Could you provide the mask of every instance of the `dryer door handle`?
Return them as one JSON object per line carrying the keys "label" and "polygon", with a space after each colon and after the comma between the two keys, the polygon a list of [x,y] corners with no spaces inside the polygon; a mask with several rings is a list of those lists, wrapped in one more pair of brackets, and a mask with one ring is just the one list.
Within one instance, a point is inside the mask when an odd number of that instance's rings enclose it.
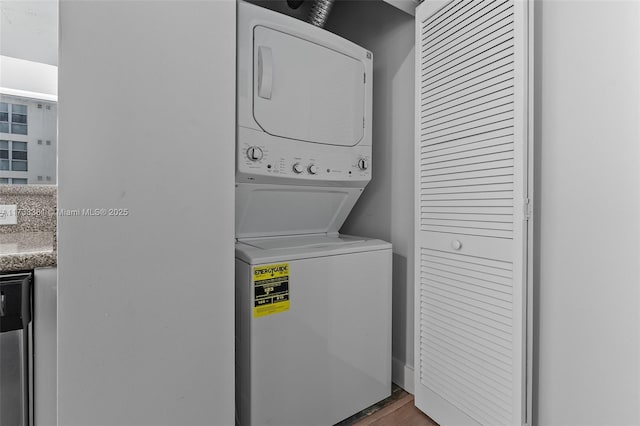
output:
{"label": "dryer door handle", "polygon": [[262,98],[267,99],[271,99],[273,82],[273,61],[271,48],[263,46],[258,47],[258,95]]}

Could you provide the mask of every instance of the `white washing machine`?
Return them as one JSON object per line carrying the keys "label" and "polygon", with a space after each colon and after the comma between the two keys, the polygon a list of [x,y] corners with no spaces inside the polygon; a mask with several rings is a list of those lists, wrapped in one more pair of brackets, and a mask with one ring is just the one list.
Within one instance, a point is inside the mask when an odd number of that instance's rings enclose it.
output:
{"label": "white washing machine", "polygon": [[238,425],[317,426],[334,424],[391,395],[391,245],[378,239],[339,235],[338,231],[372,176],[371,145],[372,54],[357,45],[305,22],[244,2],[238,2],[238,112],[236,187],[236,392]]}
{"label": "white washing machine", "polygon": [[389,396],[391,388],[391,244],[376,240],[344,236],[328,237],[301,237],[247,240],[236,246],[236,316],[238,373],[237,396],[239,423],[243,425],[304,426],[332,425]]}

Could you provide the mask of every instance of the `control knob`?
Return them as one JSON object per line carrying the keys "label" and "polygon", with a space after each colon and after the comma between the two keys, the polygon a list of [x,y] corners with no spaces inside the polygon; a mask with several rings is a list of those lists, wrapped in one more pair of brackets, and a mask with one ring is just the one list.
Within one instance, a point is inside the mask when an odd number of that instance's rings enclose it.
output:
{"label": "control knob", "polygon": [[314,164],[310,164],[308,168],[309,173],[313,175],[317,174],[319,170],[318,166]]}
{"label": "control knob", "polygon": [[262,149],[256,146],[253,146],[248,148],[246,153],[249,160],[254,161],[258,161],[262,159],[263,157],[263,153]]}
{"label": "control knob", "polygon": [[368,160],[367,159],[361,158],[360,160],[359,158],[358,165],[357,163],[359,169],[362,170],[367,170],[369,166],[368,164]]}
{"label": "control knob", "polygon": [[292,168],[295,173],[298,174],[302,173],[304,171],[304,167],[299,163],[295,163]]}

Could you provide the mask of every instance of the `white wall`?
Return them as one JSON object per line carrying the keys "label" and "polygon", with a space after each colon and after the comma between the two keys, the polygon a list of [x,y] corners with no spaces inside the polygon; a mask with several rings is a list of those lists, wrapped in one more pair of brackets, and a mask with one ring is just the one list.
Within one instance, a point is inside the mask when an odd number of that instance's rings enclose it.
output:
{"label": "white wall", "polygon": [[56,66],[58,62],[58,0],[1,0],[0,5],[0,54],[12,57]]}
{"label": "white wall", "polygon": [[58,258],[59,280],[58,425],[232,425],[234,421],[234,242],[235,28],[235,1],[204,2],[62,1],[60,10],[59,151],[59,209],[106,208],[129,208],[127,217],[59,217]]}
{"label": "white wall", "polygon": [[326,28],[372,51],[374,68],[373,75],[373,142],[372,179],[341,230],[342,233],[379,238],[393,243],[393,381],[413,391],[413,362],[414,356],[413,313],[413,220],[414,84],[414,17],[380,1],[341,1],[335,3]]}
{"label": "white wall", "polygon": [[536,12],[536,135],[538,171],[536,221],[539,231],[538,241],[537,336],[537,418],[540,425],[640,425],[640,1],[550,1],[538,2]]}

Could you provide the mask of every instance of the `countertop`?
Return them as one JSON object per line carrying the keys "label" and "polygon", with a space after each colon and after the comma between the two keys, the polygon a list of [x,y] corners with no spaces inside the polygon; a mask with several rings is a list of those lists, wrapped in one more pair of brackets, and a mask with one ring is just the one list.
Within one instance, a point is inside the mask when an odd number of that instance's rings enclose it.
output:
{"label": "countertop", "polygon": [[31,184],[27,185],[10,185],[2,184],[0,187],[0,195],[57,195],[57,185],[35,185]]}
{"label": "countertop", "polygon": [[55,248],[55,239],[54,232],[48,231],[43,231],[39,232],[20,232],[0,234],[0,272],[8,272],[26,270],[42,267],[56,266],[57,262],[57,254]]}

